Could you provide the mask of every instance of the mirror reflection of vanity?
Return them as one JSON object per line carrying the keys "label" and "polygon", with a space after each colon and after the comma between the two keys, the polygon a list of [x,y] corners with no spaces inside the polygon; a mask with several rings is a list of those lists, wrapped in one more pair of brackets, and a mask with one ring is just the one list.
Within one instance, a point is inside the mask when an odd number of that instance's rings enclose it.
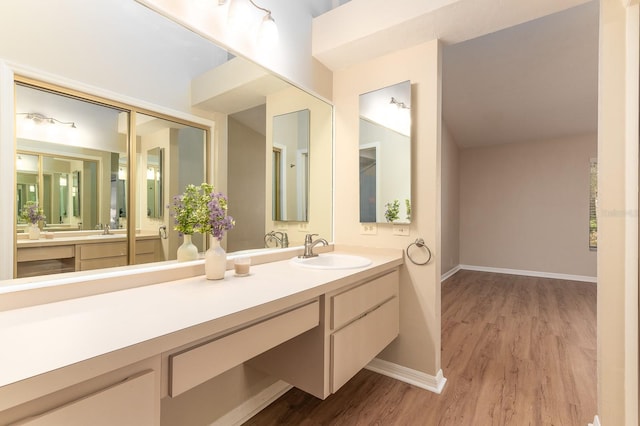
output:
{"label": "mirror reflection of vanity", "polygon": [[[173,196],[182,192],[187,183],[211,182],[230,197],[229,213],[236,219],[236,227],[224,238],[228,251],[265,249],[265,235],[272,231],[288,233],[290,246],[301,245],[305,234],[313,232],[330,239],[332,234],[332,108],[330,104],[294,86],[247,60],[224,53],[221,64],[192,81],[191,107],[208,119],[175,117],[92,95],[24,77],[16,70],[16,217],[28,199],[42,205],[47,219],[40,224],[43,232],[37,243],[30,241],[24,231],[26,224],[15,219],[14,277],[22,265],[34,258],[23,254],[25,248],[35,248],[36,243],[51,253],[51,248],[65,246],[66,251],[54,259],[47,259],[32,275],[175,259],[176,250],[182,241],[176,232],[167,205]],[[273,197],[273,145],[279,131],[276,118],[306,110],[308,148],[306,153],[295,151],[300,156],[289,170],[296,178],[282,193],[294,204],[295,215],[273,216],[273,206],[283,201]],[[143,6],[133,3],[130,8],[142,10],[140,25],[179,34],[185,45],[202,42],[199,36],[160,16],[148,13]],[[81,252],[90,253],[86,246],[113,249],[108,263],[80,257]],[[198,79],[214,75],[216,88],[209,84],[198,85]],[[200,251],[206,250],[206,243],[197,233],[193,238]],[[226,74],[221,69],[229,66],[251,71]],[[34,162],[31,170],[17,165],[30,160]],[[232,78],[248,75],[253,76],[239,83]],[[24,126],[40,134],[23,134]],[[56,167],[46,171],[49,157]],[[59,96],[61,101],[51,102],[49,95]],[[46,132],[45,128],[57,128],[56,132]],[[108,226],[110,236],[102,235]],[[82,102],[81,108],[72,102]],[[36,94],[25,95],[32,89]]]}
{"label": "mirror reflection of vanity", "polygon": [[[103,268],[175,259],[175,249],[180,243],[177,233],[163,233],[167,237],[161,239],[159,229],[172,226],[163,201],[169,198],[168,190],[179,194],[188,183],[199,183],[205,180],[207,131],[177,120],[171,121],[100,102],[93,99],[83,99],[81,95],[66,93],[63,89],[20,79],[16,85],[16,276],[20,277]],[[27,224],[19,217],[27,202],[37,203],[46,218],[37,225],[42,229],[40,238],[32,241],[25,232]],[[129,121],[135,121],[135,148],[129,142]],[[172,185],[165,185],[165,164],[171,164]],[[131,170],[129,158],[136,158],[135,175]],[[204,245],[201,237],[195,241],[204,250]],[[170,159],[164,159],[167,151]]]}
{"label": "mirror reflection of vanity", "polygon": [[360,95],[359,169],[360,189],[360,223],[411,223],[411,85],[408,80],[379,90]]}

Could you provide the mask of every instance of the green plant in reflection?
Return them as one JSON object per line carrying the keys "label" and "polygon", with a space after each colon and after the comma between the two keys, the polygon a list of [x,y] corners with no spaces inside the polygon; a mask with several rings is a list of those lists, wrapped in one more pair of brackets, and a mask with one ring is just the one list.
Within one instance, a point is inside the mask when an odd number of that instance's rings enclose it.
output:
{"label": "green plant in reflection", "polygon": [[397,199],[392,202],[386,203],[385,206],[385,219],[389,222],[393,222],[399,219],[399,202]]}

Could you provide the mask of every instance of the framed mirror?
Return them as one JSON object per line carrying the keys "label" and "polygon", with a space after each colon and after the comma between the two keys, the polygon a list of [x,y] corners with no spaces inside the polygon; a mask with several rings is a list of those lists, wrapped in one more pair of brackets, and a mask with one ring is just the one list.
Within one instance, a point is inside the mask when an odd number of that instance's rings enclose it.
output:
{"label": "framed mirror", "polygon": [[285,221],[306,222],[308,218],[308,194],[309,142],[309,110],[306,109],[276,116],[273,119],[272,188],[272,217],[274,221]]}
{"label": "framed mirror", "polygon": [[406,81],[359,96],[359,185],[360,223],[400,223],[405,224],[411,222],[411,83]]}
{"label": "framed mirror", "polygon": [[[123,115],[129,115],[121,110],[25,84],[16,84],[16,97],[17,207],[18,212],[23,208],[25,200],[37,202],[42,209],[46,218],[42,230],[53,232],[101,229],[108,224],[112,229],[123,228],[125,224],[115,213],[112,204],[112,169],[117,170],[120,160],[126,153],[127,128],[119,126]],[[24,228],[17,219],[19,233]],[[23,183],[28,179],[30,186]],[[29,190],[35,187],[35,192]]]}

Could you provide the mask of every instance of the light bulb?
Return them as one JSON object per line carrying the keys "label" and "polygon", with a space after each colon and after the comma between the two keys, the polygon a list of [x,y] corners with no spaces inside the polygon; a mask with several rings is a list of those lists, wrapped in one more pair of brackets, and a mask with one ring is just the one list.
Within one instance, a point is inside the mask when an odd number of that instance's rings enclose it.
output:
{"label": "light bulb", "polygon": [[229,26],[233,29],[237,31],[247,28],[250,24],[250,9],[249,5],[248,0],[231,0],[228,11],[228,20]]}
{"label": "light bulb", "polygon": [[278,29],[276,23],[269,12],[263,19],[259,29],[258,36],[258,43],[261,48],[271,48],[275,46],[278,42],[279,36]]}

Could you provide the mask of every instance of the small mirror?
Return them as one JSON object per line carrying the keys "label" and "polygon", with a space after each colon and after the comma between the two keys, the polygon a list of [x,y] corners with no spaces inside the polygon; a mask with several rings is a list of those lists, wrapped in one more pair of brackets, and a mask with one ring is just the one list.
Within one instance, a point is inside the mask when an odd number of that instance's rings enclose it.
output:
{"label": "small mirror", "polygon": [[274,221],[289,221],[304,222],[308,221],[308,176],[309,154],[309,109],[279,115],[273,118],[273,142],[272,165],[273,170],[272,199],[272,217]]}
{"label": "small mirror", "polygon": [[147,159],[146,170],[147,202],[147,217],[158,219],[163,217],[162,179],[163,175],[162,171],[163,155],[163,149],[157,147],[147,151],[146,158]]}
{"label": "small mirror", "polygon": [[80,217],[81,207],[80,209],[81,204],[80,197],[81,192],[80,191],[80,171],[76,170],[72,172],[71,195],[72,199],[73,217]]}
{"label": "small mirror", "polygon": [[360,223],[410,223],[411,219],[411,88],[409,80],[378,90],[360,95],[359,104],[360,115],[359,138],[360,219]]}

